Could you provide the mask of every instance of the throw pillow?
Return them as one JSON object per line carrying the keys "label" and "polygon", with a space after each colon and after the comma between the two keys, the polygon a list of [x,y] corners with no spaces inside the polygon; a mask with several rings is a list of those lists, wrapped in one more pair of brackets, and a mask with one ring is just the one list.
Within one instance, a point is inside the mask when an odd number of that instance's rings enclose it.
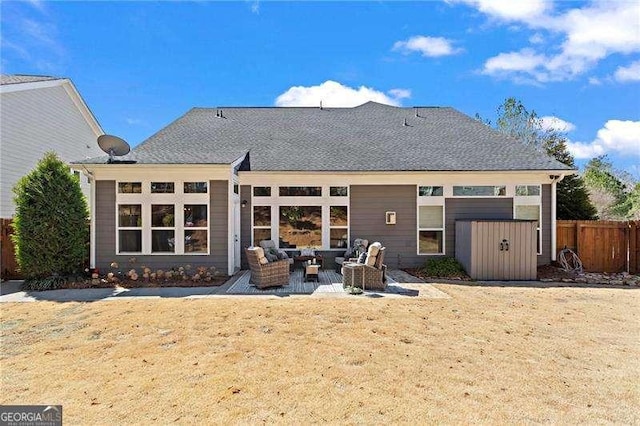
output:
{"label": "throw pillow", "polygon": [[273,262],[278,260],[278,258],[277,254],[272,254],[270,251],[268,254],[267,252],[265,256],[269,262]]}
{"label": "throw pillow", "polygon": [[307,248],[305,249],[301,249],[301,256],[314,256],[315,254],[313,249]]}
{"label": "throw pillow", "polygon": [[359,257],[357,263],[362,264],[364,264],[367,257],[367,253],[361,253]]}
{"label": "throw pillow", "polygon": [[263,265],[268,263],[268,259],[265,257],[263,256],[259,258],[259,259],[260,264],[264,264]]}

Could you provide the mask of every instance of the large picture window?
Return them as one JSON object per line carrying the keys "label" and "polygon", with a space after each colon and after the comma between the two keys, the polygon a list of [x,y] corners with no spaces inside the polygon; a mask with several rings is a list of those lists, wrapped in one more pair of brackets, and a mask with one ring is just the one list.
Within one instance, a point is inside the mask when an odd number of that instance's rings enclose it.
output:
{"label": "large picture window", "polygon": [[258,245],[260,241],[265,240],[271,240],[271,206],[253,206],[253,227],[254,245]]}
{"label": "large picture window", "polygon": [[185,204],[183,209],[184,213],[184,249],[185,253],[206,253],[208,246],[208,205]]}
{"label": "large picture window", "polygon": [[207,254],[209,250],[209,208],[208,181],[159,182],[144,181],[140,182],[117,182],[117,192],[116,196],[117,206],[117,254]]}
{"label": "large picture window", "polygon": [[330,206],[330,248],[347,248],[349,240],[348,235],[348,206]]}
{"label": "large picture window", "polygon": [[118,206],[118,251],[124,253],[138,253],[142,252],[142,206],[139,204],[123,204]]}
{"label": "large picture window", "polygon": [[444,206],[440,205],[430,205],[426,206],[419,206],[418,211],[418,254],[444,254]]}
{"label": "large picture window", "polygon": [[279,206],[279,235],[281,248],[300,248],[305,247],[318,248],[322,247],[322,206]]}
{"label": "large picture window", "polygon": [[152,253],[163,252],[170,253],[175,251],[175,205],[151,205],[152,225],[152,229],[151,233],[152,239]]}
{"label": "large picture window", "polygon": [[521,220],[532,220],[536,222],[537,242],[537,253],[542,254],[542,248],[541,203],[541,185],[516,185],[515,188],[514,207],[513,218]]}

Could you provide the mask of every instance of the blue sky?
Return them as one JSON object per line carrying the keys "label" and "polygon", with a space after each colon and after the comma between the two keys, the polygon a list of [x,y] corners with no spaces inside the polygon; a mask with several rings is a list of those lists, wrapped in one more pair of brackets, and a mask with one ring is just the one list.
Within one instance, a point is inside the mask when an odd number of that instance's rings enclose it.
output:
{"label": "blue sky", "polygon": [[640,1],[581,2],[563,1],[458,0],[421,2],[113,2],[49,2],[45,1],[1,2],[1,73],[52,75],[70,77],[107,133],[119,135],[135,146],[194,106],[247,106],[306,105],[353,106],[370,99],[402,106],[449,105],[465,113],[495,120],[496,110],[506,97],[514,96],[544,119],[545,125],[561,126],[566,132],[580,166],[593,156],[606,153],[616,166],[640,178]]}

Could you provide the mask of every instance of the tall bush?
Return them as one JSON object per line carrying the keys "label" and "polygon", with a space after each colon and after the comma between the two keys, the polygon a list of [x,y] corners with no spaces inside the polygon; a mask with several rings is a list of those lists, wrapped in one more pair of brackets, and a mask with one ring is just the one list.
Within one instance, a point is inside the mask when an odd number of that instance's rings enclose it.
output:
{"label": "tall bush", "polygon": [[39,280],[38,289],[52,288],[60,281],[51,277],[63,277],[81,273],[86,256],[89,233],[87,222],[88,216],[87,203],[81,191],[78,178],[71,173],[68,167],[53,153],[47,153],[30,173],[19,180],[13,190],[16,212],[13,222],[14,232],[12,239],[15,245],[17,262],[22,273],[27,279],[26,284]]}

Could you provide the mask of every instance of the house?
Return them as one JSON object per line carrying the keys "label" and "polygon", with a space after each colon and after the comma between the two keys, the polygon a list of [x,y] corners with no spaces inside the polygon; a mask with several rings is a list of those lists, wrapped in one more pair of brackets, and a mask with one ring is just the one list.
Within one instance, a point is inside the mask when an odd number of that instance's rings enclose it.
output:
{"label": "house", "polygon": [[242,266],[242,249],[265,239],[275,239],[281,248],[293,250],[308,246],[321,250],[326,257],[341,256],[355,237],[382,241],[387,248],[386,262],[391,268],[421,266],[428,256],[454,255],[456,219],[537,219],[538,262],[545,265],[554,257],[556,182],[575,171],[529,146],[522,144],[451,108],[437,107],[401,108],[370,102],[353,108],[195,108],[143,142],[128,155],[110,163],[107,156],[79,161],[73,167],[90,172],[93,191],[91,262],[95,267],[104,268],[111,262],[135,257],[138,263],[160,268],[186,264],[212,265],[230,274]]}
{"label": "house", "polygon": [[[74,160],[99,156],[102,152],[96,144],[96,138],[104,132],[71,81],[66,78],[24,75],[0,75],[0,219],[11,219],[15,212],[12,189],[20,178],[30,172],[47,151],[55,151],[62,160],[67,162]],[[12,262],[13,252],[4,244],[9,244],[8,236],[2,235],[3,261],[1,269],[4,276],[7,265]],[[76,171],[80,179],[81,187],[88,200],[90,188],[87,178]]]}

